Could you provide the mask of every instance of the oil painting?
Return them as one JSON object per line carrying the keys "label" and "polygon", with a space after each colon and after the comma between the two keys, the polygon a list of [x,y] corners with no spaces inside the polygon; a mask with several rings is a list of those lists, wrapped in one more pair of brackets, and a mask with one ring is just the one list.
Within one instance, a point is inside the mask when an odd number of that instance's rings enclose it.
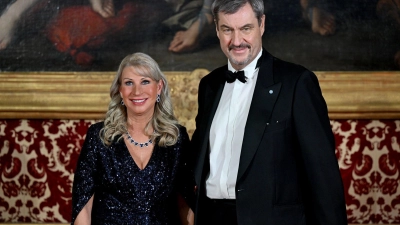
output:
{"label": "oil painting", "polygon": [[[164,0],[160,1],[150,0],[146,1],[136,0],[74,0],[68,1],[46,0],[5,0],[0,3],[0,72],[63,71],[115,71],[120,61],[126,55],[135,52],[144,52],[152,56],[164,71],[191,71],[198,68],[211,70],[227,62],[220,49],[210,8],[212,0]],[[272,54],[282,59],[302,65],[314,71],[394,71],[400,69],[400,4],[400,0],[347,1],[339,0],[265,0],[266,28],[263,37],[264,47]]]}

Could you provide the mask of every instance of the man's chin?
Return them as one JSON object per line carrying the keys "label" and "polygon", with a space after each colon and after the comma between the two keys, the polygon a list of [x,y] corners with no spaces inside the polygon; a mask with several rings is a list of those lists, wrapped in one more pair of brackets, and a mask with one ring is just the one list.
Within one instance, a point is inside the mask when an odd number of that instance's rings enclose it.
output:
{"label": "man's chin", "polygon": [[236,65],[241,66],[245,65],[249,62],[249,58],[246,58],[242,59],[244,58],[237,59],[239,58],[230,57],[229,59],[231,63]]}
{"label": "man's chin", "polygon": [[231,53],[230,51],[231,54],[229,54],[229,58],[230,62],[235,64],[238,65],[244,65],[248,63],[250,58],[251,58],[251,55],[247,52],[243,54],[237,55],[232,54],[232,51]]}

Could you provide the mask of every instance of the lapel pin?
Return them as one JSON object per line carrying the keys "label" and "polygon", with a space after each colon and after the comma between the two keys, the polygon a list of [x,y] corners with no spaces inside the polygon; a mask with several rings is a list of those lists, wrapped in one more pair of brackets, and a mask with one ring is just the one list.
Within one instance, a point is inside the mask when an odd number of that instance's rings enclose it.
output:
{"label": "lapel pin", "polygon": [[269,90],[269,94],[273,94],[273,90]]}

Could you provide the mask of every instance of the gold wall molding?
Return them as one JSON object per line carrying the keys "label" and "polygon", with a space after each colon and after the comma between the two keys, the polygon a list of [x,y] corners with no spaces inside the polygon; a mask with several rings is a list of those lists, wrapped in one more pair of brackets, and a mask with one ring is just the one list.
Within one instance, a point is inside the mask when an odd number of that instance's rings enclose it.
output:
{"label": "gold wall molding", "polygon": [[400,72],[342,72],[316,72],[318,77],[323,94],[328,106],[330,119],[400,119]]}
{"label": "gold wall molding", "polygon": [[[0,77],[0,118],[7,119],[102,119],[107,109],[109,98],[109,88],[115,72],[1,72]],[[331,119],[400,119],[400,72],[340,72],[316,72],[323,94],[328,105],[329,114]],[[199,79],[208,73],[204,68],[192,71],[180,72],[165,72],[173,93],[179,91],[175,96],[181,98],[185,91],[190,92],[194,97],[197,93],[197,88]],[[195,113],[191,110],[194,119]]]}

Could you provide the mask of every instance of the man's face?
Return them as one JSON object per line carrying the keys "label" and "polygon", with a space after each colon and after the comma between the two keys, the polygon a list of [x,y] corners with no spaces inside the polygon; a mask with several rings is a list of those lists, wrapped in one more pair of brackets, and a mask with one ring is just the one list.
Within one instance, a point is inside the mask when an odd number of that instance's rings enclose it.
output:
{"label": "man's face", "polygon": [[216,30],[220,43],[221,49],[228,58],[232,65],[236,70],[240,70],[247,66],[258,54],[262,47],[262,36],[264,32],[265,15],[263,15],[260,25],[249,3],[248,3],[234,14],[229,14],[219,13],[219,19]]}

